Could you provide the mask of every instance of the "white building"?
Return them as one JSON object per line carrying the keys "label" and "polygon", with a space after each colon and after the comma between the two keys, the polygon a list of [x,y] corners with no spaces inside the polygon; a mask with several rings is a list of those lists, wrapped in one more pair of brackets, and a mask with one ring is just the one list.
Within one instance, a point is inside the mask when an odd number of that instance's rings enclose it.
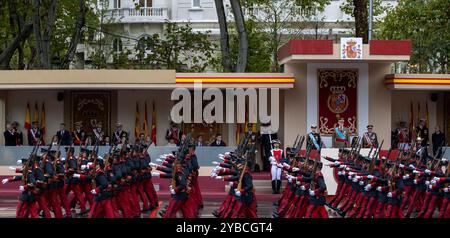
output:
{"label": "white building", "polygon": [[[220,35],[214,0],[107,0],[105,5],[101,7],[103,14],[105,26],[102,36],[108,38],[106,45],[117,51],[123,50],[124,48],[133,49],[138,44],[139,40],[154,34],[161,34],[163,31],[164,23],[168,21],[179,23],[190,23],[194,31],[204,32],[209,31],[213,39]],[[338,36],[351,35],[353,31],[353,18],[349,15],[343,12],[340,7],[346,0],[330,0],[329,5],[322,11],[307,19],[292,17],[288,18],[295,23],[307,22],[310,24],[291,24],[292,30],[283,30],[287,36],[293,35],[292,31],[296,31],[296,35],[300,32],[301,36],[313,38],[334,39]],[[78,47],[78,60],[88,60],[90,55],[94,50],[88,46],[80,44]],[[271,18],[263,10],[256,8],[253,11],[257,18],[263,20]],[[288,12],[290,8],[283,3],[283,0],[273,0],[280,3],[278,11],[282,14]],[[227,20],[232,21],[233,19],[228,0],[224,0],[227,13]],[[396,6],[397,0],[387,0],[382,2],[384,6]],[[292,36],[292,38],[297,38],[300,36]],[[79,65],[75,67],[84,67]]]}

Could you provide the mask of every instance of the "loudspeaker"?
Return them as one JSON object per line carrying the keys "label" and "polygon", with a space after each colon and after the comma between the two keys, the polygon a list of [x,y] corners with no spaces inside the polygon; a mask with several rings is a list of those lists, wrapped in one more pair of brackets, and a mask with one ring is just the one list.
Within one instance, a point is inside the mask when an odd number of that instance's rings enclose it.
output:
{"label": "loudspeaker", "polygon": [[438,98],[438,94],[436,93],[432,93],[431,96],[431,101],[433,102],[437,102]]}
{"label": "loudspeaker", "polygon": [[63,101],[64,99],[64,93],[62,92],[58,92],[57,95],[57,101]]}

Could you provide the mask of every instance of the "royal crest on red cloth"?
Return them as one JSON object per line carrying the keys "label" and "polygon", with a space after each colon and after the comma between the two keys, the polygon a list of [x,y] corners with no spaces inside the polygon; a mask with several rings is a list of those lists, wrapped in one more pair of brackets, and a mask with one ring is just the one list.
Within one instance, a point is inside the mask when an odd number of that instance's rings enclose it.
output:
{"label": "royal crest on red cloth", "polygon": [[319,129],[321,134],[329,135],[333,133],[333,129],[337,126],[337,122],[339,118],[345,118],[344,126],[349,129],[350,134],[355,134],[357,131],[357,123],[356,125],[357,118],[356,114],[357,110],[357,91],[358,71],[350,69],[340,70],[342,69],[318,69],[319,93]]}

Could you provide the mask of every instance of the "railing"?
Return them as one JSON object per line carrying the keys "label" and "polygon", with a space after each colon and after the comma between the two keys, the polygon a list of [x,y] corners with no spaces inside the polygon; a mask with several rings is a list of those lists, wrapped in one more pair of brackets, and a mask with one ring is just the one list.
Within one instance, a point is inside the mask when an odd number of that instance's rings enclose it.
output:
{"label": "railing", "polygon": [[159,20],[164,19],[162,20],[168,19],[168,9],[166,8],[161,8],[150,7],[146,8],[129,8],[111,9],[107,11],[107,16],[114,18],[121,18],[120,21],[126,21],[127,16],[128,17],[148,17],[145,19],[152,19]]}
{"label": "railing", "polygon": [[[30,154],[34,147],[32,146],[23,146],[19,147],[13,146],[0,146],[0,166],[15,166],[18,160],[22,158],[28,158]],[[213,166],[211,162],[214,161],[219,161],[218,154],[224,154],[225,152],[234,151],[236,147],[197,147],[195,152],[197,156],[199,165],[202,166]],[[177,150],[177,147],[159,146],[154,147],[150,147],[148,150],[153,162],[163,154],[167,154]],[[99,148],[98,155],[101,156],[109,152],[110,146],[100,146]],[[62,145],[60,149],[61,153],[61,157],[66,157],[65,147],[64,149]],[[78,155],[80,147],[75,145],[75,155]],[[48,146],[44,146],[41,148],[48,148]],[[93,145],[92,147],[88,147],[88,149],[93,149]]]}

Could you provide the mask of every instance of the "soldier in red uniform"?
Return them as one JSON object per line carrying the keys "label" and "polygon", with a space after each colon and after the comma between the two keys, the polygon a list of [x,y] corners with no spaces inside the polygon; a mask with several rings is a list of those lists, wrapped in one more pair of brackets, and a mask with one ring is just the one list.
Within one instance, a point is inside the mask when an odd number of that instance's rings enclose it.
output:
{"label": "soldier in red uniform", "polygon": [[271,165],[272,193],[274,194],[278,194],[280,193],[281,185],[281,174],[283,166],[284,158],[284,154],[283,149],[280,148],[281,144],[281,142],[277,139],[272,141],[272,143],[273,147],[271,151],[271,155],[269,158]]}

